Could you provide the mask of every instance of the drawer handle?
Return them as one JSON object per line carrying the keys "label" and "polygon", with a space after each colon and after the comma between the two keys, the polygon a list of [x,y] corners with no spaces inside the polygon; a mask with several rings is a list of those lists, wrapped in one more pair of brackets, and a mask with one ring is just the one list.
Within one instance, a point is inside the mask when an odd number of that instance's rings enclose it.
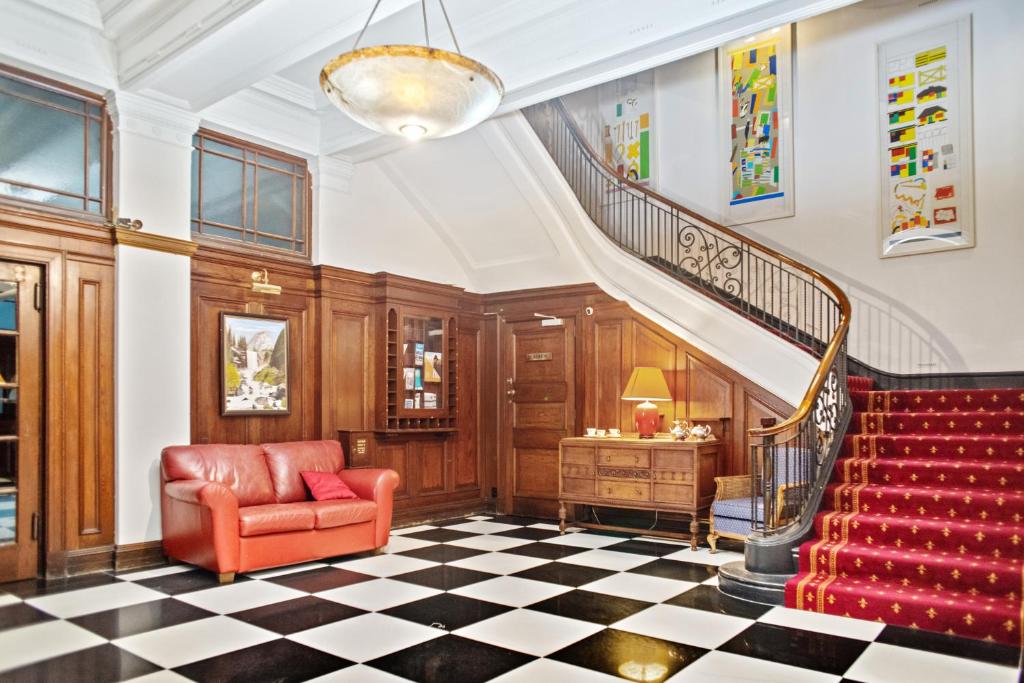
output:
{"label": "drawer handle", "polygon": [[634,491],[635,495],[639,496],[642,495],[642,489],[639,487],[634,487]]}

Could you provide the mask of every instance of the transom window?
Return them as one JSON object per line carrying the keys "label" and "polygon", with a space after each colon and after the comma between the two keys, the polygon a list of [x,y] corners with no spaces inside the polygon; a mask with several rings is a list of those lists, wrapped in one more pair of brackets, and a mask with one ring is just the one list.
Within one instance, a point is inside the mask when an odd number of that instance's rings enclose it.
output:
{"label": "transom window", "polygon": [[234,242],[307,256],[309,243],[309,176],[306,160],[204,130],[193,137],[192,180],[192,232],[202,238],[227,244]]}
{"label": "transom window", "polygon": [[0,197],[37,203],[102,216],[106,213],[106,182],[108,126],[104,100],[100,97],[62,86],[18,72],[0,70]]}

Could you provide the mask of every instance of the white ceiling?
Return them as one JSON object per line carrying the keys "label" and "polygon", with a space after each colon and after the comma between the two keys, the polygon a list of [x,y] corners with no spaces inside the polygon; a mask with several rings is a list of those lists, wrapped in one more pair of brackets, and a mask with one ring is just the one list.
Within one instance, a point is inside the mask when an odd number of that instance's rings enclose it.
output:
{"label": "white ceiling", "polygon": [[[203,115],[205,123],[254,135],[308,154],[347,154],[359,160],[394,148],[332,108],[318,89],[319,68],[328,58],[351,48],[375,0],[0,0],[0,60],[46,70],[89,86],[134,91]],[[445,0],[448,12],[464,53],[487,64],[503,79],[508,95],[499,113],[706,49],[743,32],[820,13],[855,0],[495,0]],[[422,9],[419,0],[383,0],[361,44],[423,43]],[[452,48],[437,0],[426,0],[431,44]]]}

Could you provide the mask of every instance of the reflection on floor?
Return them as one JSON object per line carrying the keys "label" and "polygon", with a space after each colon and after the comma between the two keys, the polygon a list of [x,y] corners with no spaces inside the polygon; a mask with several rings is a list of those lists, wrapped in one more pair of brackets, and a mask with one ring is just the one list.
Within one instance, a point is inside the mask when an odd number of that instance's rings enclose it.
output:
{"label": "reflection on floor", "polygon": [[353,556],[239,576],[233,585],[219,586],[212,574],[180,565],[117,575],[96,575],[60,582],[27,581],[0,586],[0,681],[352,681],[548,682],[657,681],[901,682],[1016,681],[1016,648],[729,599],[717,591],[717,566],[741,557],[731,552],[690,551],[688,545],[632,535],[582,531],[559,536],[556,526],[527,518],[478,515],[396,530],[386,554]]}

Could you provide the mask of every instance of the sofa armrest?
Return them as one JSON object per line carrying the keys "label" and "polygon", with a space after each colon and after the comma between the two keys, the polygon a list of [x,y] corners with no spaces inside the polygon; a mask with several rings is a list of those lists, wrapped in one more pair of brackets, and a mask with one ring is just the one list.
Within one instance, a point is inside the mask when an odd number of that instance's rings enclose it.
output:
{"label": "sofa armrest", "polygon": [[339,471],[339,476],[361,499],[374,501],[377,505],[377,513],[375,525],[375,547],[382,547],[387,545],[392,521],[393,499],[393,493],[399,483],[399,475],[393,470],[387,469],[367,468],[365,469],[350,469]]}
{"label": "sofa armrest", "polygon": [[750,498],[753,477],[750,475],[735,475],[727,476],[715,477],[716,489],[714,500],[724,500],[742,498]]}
{"label": "sofa armrest", "polygon": [[164,549],[168,555],[174,558],[210,569],[219,573],[237,571],[239,560],[239,533],[238,500],[234,493],[221,483],[199,480],[176,480],[163,484],[162,519]]}

